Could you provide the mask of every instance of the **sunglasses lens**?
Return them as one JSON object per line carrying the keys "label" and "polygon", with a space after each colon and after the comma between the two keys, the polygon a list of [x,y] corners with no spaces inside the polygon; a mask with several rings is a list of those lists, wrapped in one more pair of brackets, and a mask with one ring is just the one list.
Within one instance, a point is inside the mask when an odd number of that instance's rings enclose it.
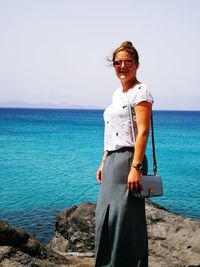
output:
{"label": "sunglasses lens", "polygon": [[115,61],[114,60],[113,65],[117,67],[117,66],[121,66],[121,61]]}
{"label": "sunglasses lens", "polygon": [[122,61],[126,67],[131,67],[133,65],[133,61],[131,60],[117,60],[113,62],[114,67],[121,67],[122,65]]}

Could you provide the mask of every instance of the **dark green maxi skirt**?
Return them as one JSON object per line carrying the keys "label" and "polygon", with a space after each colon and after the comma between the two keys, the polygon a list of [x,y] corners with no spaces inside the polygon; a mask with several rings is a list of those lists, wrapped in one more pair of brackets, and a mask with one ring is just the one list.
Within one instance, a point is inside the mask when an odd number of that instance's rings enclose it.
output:
{"label": "dark green maxi skirt", "polygon": [[[99,195],[96,211],[95,245],[95,247],[96,267],[148,267],[148,241],[145,210],[145,200],[134,196],[132,192],[127,187],[127,180],[133,158],[134,148],[121,148],[121,149],[114,151],[108,153],[104,166],[102,176],[102,183]],[[145,155],[143,162],[143,168],[142,173],[147,175],[147,160]]]}

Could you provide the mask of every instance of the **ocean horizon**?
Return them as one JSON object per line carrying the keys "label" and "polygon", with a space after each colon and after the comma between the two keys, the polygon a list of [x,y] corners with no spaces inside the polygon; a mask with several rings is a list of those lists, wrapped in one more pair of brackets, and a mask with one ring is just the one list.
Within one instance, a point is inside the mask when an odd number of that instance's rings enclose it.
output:
{"label": "ocean horizon", "polygon": [[[100,163],[103,151],[103,136],[104,132],[103,109],[36,108],[7,108],[0,108],[0,165],[1,169],[0,178],[0,219],[5,220],[10,224],[19,227],[36,235],[39,240],[46,243],[53,237],[55,218],[60,210],[87,201],[96,203],[100,186],[96,182],[96,171]],[[164,195],[153,200],[172,212],[200,220],[200,194],[198,174],[200,170],[200,111],[185,110],[154,110],[154,125],[156,149],[158,168],[158,174],[162,176],[164,185]],[[146,150],[149,163],[149,173],[152,173],[151,137]]]}
{"label": "ocean horizon", "polygon": [[[26,105],[24,102],[25,106],[21,105],[21,103],[20,101],[20,105],[9,105],[10,102],[9,102],[4,105],[4,103],[0,103],[0,109],[37,109],[60,110],[100,110],[104,111],[106,107],[95,106],[89,105],[83,106],[85,105],[71,104],[65,106],[58,104],[50,104],[49,106],[33,104]],[[192,109],[194,108],[188,109],[183,109],[167,108],[165,109],[153,109],[153,112],[163,111],[176,112],[200,112],[200,109]]]}

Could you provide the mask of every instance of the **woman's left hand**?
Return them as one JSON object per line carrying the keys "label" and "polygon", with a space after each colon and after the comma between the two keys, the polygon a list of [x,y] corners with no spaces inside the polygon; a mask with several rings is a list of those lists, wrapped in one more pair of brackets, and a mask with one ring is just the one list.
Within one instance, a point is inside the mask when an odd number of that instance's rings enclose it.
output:
{"label": "woman's left hand", "polygon": [[135,168],[132,167],[130,170],[128,177],[127,185],[129,189],[136,192],[140,192],[142,190],[141,175],[140,171]]}

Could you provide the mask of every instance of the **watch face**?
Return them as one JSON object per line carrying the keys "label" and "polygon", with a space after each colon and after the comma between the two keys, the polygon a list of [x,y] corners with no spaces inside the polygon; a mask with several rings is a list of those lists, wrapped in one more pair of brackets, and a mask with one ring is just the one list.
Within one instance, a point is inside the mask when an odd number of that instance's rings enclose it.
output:
{"label": "watch face", "polygon": [[137,169],[141,170],[142,168],[142,164],[140,163],[138,163],[136,167]]}
{"label": "watch face", "polygon": [[138,170],[141,170],[142,168],[142,164],[140,163],[136,163],[138,164],[132,164],[132,166]]}

